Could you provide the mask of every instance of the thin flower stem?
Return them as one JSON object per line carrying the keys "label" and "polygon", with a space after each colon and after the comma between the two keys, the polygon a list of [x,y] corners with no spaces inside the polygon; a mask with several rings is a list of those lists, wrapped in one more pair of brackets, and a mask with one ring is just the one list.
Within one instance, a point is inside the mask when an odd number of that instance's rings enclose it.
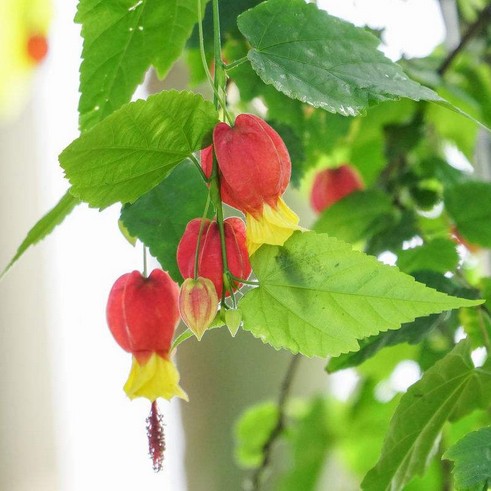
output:
{"label": "thin flower stem", "polygon": [[143,246],[143,276],[146,277],[147,277],[147,249],[144,243]]}
{"label": "thin flower stem", "polygon": [[193,162],[200,173],[201,176],[205,183],[209,183],[210,180],[206,175],[200,163],[194,154],[190,154],[189,158],[190,158],[192,162]]}
{"label": "thin flower stem", "polygon": [[248,57],[246,56],[243,57],[235,61],[225,65],[224,68],[227,71],[229,71],[239,66],[247,61],[248,61]]}
{"label": "thin flower stem", "polygon": [[199,263],[200,247],[203,229],[205,220],[208,214],[209,207],[210,203],[210,193],[208,193],[207,199],[203,214],[201,219],[197,242],[196,247],[194,265],[194,279],[197,279],[198,275]]}
{"label": "thin flower stem", "polygon": [[231,279],[240,283],[241,283],[254,286],[260,286],[260,283],[257,281],[246,280],[238,277],[229,272],[229,275]]}
{"label": "thin flower stem", "polygon": [[254,473],[251,480],[250,487],[251,491],[259,491],[262,484],[264,474],[268,467],[270,462],[272,449],[273,445],[281,435],[285,428],[286,410],[286,406],[294,376],[296,372],[301,356],[296,353],[291,359],[280,388],[280,392],[278,400],[278,416],[276,424],[262,448],[262,460],[259,466]]}
{"label": "thin flower stem", "polygon": [[[214,93],[214,98],[215,106],[218,110],[219,103],[222,108],[225,116],[229,123],[233,125],[233,120],[228,112],[226,108],[226,103],[220,95],[218,89],[218,87],[209,70],[206,58],[206,54],[204,44],[204,38],[202,22],[202,5],[201,0],[197,0],[198,10],[198,27],[200,47],[200,54],[204,71],[208,81]],[[217,72],[223,69],[220,55],[217,62],[215,50],[215,80],[217,77]],[[214,12],[214,19],[215,17],[215,10]],[[218,33],[218,40],[219,36],[219,30]],[[219,24],[219,18],[218,20],[218,26]],[[215,23],[214,28],[215,30]],[[221,45],[220,50],[221,52]]]}

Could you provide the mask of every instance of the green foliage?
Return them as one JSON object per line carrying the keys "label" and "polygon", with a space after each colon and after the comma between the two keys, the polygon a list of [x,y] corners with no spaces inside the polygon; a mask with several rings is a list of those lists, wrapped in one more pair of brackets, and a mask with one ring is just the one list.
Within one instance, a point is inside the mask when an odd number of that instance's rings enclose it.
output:
{"label": "green foliage", "polygon": [[127,104],[71,143],[59,156],[60,163],[72,185],[72,194],[95,207],[105,207],[119,201],[125,203],[134,201],[161,182],[177,164],[194,152],[209,144],[209,136],[217,120],[217,114],[212,104],[198,95],[188,92],[167,91],[151,96],[146,101],[141,100]]}
{"label": "green foliage", "polygon": [[460,491],[476,490],[477,491],[487,490],[491,483],[491,427],[487,427],[468,434],[445,452],[443,458],[454,461],[455,465],[453,472],[454,476],[456,489]]}
{"label": "green foliage", "polygon": [[376,37],[364,30],[329,15],[312,4],[307,4],[302,0],[269,0],[237,17],[239,29],[253,47],[247,55],[254,69],[265,83],[274,85],[276,89],[291,97],[335,113],[352,116],[362,113],[370,105],[381,102],[405,97],[415,100],[441,100],[436,93],[412,81],[405,75],[400,67],[389,60],[377,49],[379,41]]}
{"label": "green foliage", "polygon": [[441,238],[437,238],[422,245],[409,249],[399,251],[397,265],[401,270],[407,273],[412,273],[417,271],[428,270],[443,273],[454,270],[457,266],[459,261],[459,256],[456,249],[456,243],[452,240]]}
{"label": "green foliage", "polygon": [[427,371],[421,380],[412,386],[402,398],[391,421],[378,464],[366,476],[362,484],[363,491],[401,490],[411,478],[424,472],[439,433],[447,420],[454,421],[479,408],[486,408],[491,402],[491,364],[487,363],[481,368],[474,368],[470,355],[470,342],[462,341],[444,358]]}
{"label": "green foliage", "polygon": [[382,229],[386,227],[388,223],[395,221],[393,207],[389,196],[381,191],[373,189],[370,190],[360,191],[350,194],[324,211],[314,225],[313,230],[320,233],[326,233],[337,238],[351,243],[355,243],[363,239],[373,236]]}
{"label": "green foliage", "polygon": [[89,129],[124,104],[130,101],[132,95],[148,68],[152,65],[157,69],[159,75],[163,77],[181,53],[197,19],[197,9],[195,0],[106,0],[80,0],[75,21],[82,23],[82,36],[84,37],[83,60],[80,70],[80,125],[83,130]]}
{"label": "green foliage", "polygon": [[466,240],[472,243],[486,247],[491,247],[491,228],[489,225],[491,222],[491,183],[475,181],[468,181],[454,186],[446,190],[445,195],[445,204],[449,214],[453,219],[458,230]]}
{"label": "green foliage", "polygon": [[79,201],[71,195],[69,191],[60,199],[57,205],[38,221],[31,229],[24,240],[18,248],[14,256],[5,268],[0,274],[0,279],[25,252],[29,247],[38,243],[50,234],[57,226],[61,224],[66,217],[71,213]]}
{"label": "green foliage", "polygon": [[176,255],[177,246],[188,222],[194,218],[201,217],[205,206],[207,195],[207,190],[194,164],[189,161],[185,161],[177,166],[165,180],[131,205],[127,205],[122,209],[121,219],[131,235],[139,238],[149,249],[151,254],[158,259],[164,270],[167,270],[174,280],[180,282],[182,278],[177,266]]}
{"label": "green foliage", "polygon": [[380,263],[375,258],[351,249],[350,245],[322,234],[296,232],[282,247],[264,246],[251,257],[253,268],[261,286],[248,292],[240,302],[245,329],[276,348],[285,348],[295,353],[299,352],[307,356],[335,356],[348,351],[359,350],[358,340],[381,331],[400,328],[401,323],[413,321],[415,318],[464,306],[476,305],[481,302],[452,297],[428,288],[394,268]]}
{"label": "green foliage", "polygon": [[235,431],[235,438],[236,442],[235,453],[237,462],[244,468],[256,468],[261,464],[263,456],[263,447],[277,423],[278,417],[278,408],[277,404],[270,402],[265,402],[248,408],[241,416],[236,424]]}
{"label": "green foliage", "polygon": [[286,438],[290,446],[293,456],[293,461],[289,471],[282,478],[277,488],[278,491],[315,491],[321,473],[329,450],[332,444],[332,437],[330,429],[328,408],[325,400],[319,397],[310,402],[304,414],[289,425],[286,434]]}

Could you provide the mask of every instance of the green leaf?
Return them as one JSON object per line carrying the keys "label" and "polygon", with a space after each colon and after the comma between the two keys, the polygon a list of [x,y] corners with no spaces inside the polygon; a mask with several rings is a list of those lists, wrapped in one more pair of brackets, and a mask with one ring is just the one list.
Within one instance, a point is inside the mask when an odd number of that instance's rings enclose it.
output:
{"label": "green leaf", "polygon": [[491,248],[491,183],[487,182],[471,181],[461,183],[446,190],[445,195],[445,205],[449,213],[455,222],[457,229],[469,242],[486,247]]}
{"label": "green leaf", "polygon": [[491,427],[487,427],[468,434],[457,443],[448,449],[442,457],[445,459],[454,461],[455,465],[453,472],[455,484],[457,490],[465,490],[474,487],[481,490],[486,489],[491,485]]}
{"label": "green leaf", "polygon": [[82,35],[84,39],[83,56],[80,72],[80,125],[83,130],[89,129],[124,104],[130,101],[132,95],[149,67],[153,64],[162,78],[180,54],[197,20],[196,0],[80,0],[75,21],[82,24]]}
{"label": "green leaf", "polygon": [[398,252],[397,266],[403,271],[407,273],[411,273],[416,271],[427,270],[443,273],[455,270],[459,262],[459,256],[456,249],[456,243],[448,239],[438,238],[419,246],[410,249],[402,250]]}
{"label": "green leaf", "polygon": [[351,116],[360,114],[370,105],[389,100],[396,100],[402,97],[418,100],[440,101],[440,97],[433,91],[409,79],[398,65],[389,60],[378,50],[379,40],[365,30],[330,15],[311,4],[307,4],[302,0],[269,0],[237,17],[239,29],[252,45],[248,57],[254,69],[266,84],[272,84],[278,90],[293,98],[298,99],[329,111]]}
{"label": "green leaf", "polygon": [[140,198],[133,204],[125,206],[122,211],[121,219],[131,235],[138,237],[149,249],[151,254],[157,258],[163,269],[167,270],[174,280],[180,282],[182,278],[177,265],[176,252],[178,244],[189,221],[203,215],[207,196],[207,189],[194,165],[189,160],[178,165],[166,179],[156,187]]}
{"label": "green leaf", "polygon": [[73,186],[71,193],[95,207],[105,207],[119,201],[125,203],[134,201],[161,182],[177,164],[194,152],[206,146],[213,128],[217,122],[217,114],[212,104],[198,95],[189,92],[165,91],[148,98],[127,104],[75,140],[61,153],[59,160]]}
{"label": "green leaf", "polygon": [[400,491],[412,477],[423,473],[439,434],[447,420],[457,420],[476,409],[487,407],[491,401],[491,367],[489,363],[478,369],[474,368],[470,355],[470,343],[464,340],[425,373],[422,379],[412,386],[402,398],[391,421],[378,464],[366,476],[362,484],[363,491]]}
{"label": "green leaf", "polygon": [[329,430],[329,417],[327,403],[323,398],[315,398],[309,405],[305,414],[288,427],[286,435],[293,452],[293,462],[288,473],[282,478],[278,487],[278,491],[315,491],[319,479],[323,469],[328,450],[332,443],[331,434]]}
{"label": "green leaf", "polygon": [[387,222],[393,220],[393,209],[390,197],[381,191],[377,190],[367,190],[353,193],[347,196],[330,207],[323,212],[312,228],[317,232],[322,232],[351,243],[357,242],[363,239],[374,235],[383,228],[387,226]]}
{"label": "green leaf", "polygon": [[4,276],[13,265],[24,253],[29,247],[38,243],[50,234],[58,225],[62,223],[66,216],[68,216],[79,202],[76,198],[71,195],[69,191],[64,195],[57,204],[57,205],[38,221],[31,229],[24,240],[18,248],[15,255],[1,273],[0,278]]}
{"label": "green leaf", "polygon": [[[330,373],[347,368],[360,365],[365,361],[375,356],[381,349],[403,343],[414,345],[419,343],[424,339],[438,326],[445,326],[448,330],[449,326],[449,317],[454,314],[446,312],[439,315],[435,314],[422,318],[418,318],[410,323],[403,324],[400,329],[393,331],[382,332],[373,336],[360,340],[360,350],[356,352],[343,354],[338,357],[330,359],[326,367],[326,371]],[[426,271],[415,274],[415,279],[437,290],[445,293],[449,295],[460,296],[466,298],[475,298],[475,291],[469,289],[463,288],[444,276],[430,271]],[[480,309],[470,309],[461,309],[459,312],[466,310],[479,313]]]}
{"label": "green leaf", "polygon": [[235,453],[236,460],[241,467],[248,468],[256,468],[261,464],[263,457],[263,447],[277,423],[278,417],[278,407],[276,403],[270,402],[263,402],[247,409],[240,417],[235,427],[235,438],[236,442]]}
{"label": "green leaf", "polygon": [[464,306],[476,305],[483,302],[452,297],[429,288],[393,267],[385,265],[361,252],[353,251],[350,245],[325,235],[312,232],[297,232],[282,246],[262,246],[251,258],[252,266],[261,286],[247,292],[240,303],[245,329],[276,348],[285,348],[295,353],[299,352],[307,356],[336,356],[340,353],[359,350],[358,340],[381,331],[399,328],[401,323],[413,321],[415,318]]}

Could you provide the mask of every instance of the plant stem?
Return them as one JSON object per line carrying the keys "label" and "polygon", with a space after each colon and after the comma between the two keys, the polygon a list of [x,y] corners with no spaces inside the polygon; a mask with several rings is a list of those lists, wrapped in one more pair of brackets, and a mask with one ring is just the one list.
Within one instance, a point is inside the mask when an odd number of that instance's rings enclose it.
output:
{"label": "plant stem", "polygon": [[261,284],[257,281],[246,280],[238,277],[237,277],[231,273],[229,273],[229,277],[233,280],[238,282],[241,283],[254,286],[258,286]]}
{"label": "plant stem", "polygon": [[285,415],[286,405],[294,376],[300,360],[300,355],[296,354],[291,359],[280,388],[280,393],[278,401],[278,417],[277,422],[264,445],[262,451],[262,460],[260,465],[256,470],[251,479],[251,491],[259,491],[261,486],[263,474],[267,469],[270,462],[272,449],[273,445],[285,428]]}
{"label": "plant stem", "polygon": [[187,329],[179,335],[174,341],[171,346],[170,351],[171,354],[177,346],[188,339],[194,336],[193,332],[191,330]]}
{"label": "plant stem", "polygon": [[192,162],[193,162],[200,173],[201,176],[205,183],[209,183],[210,179],[206,176],[200,163],[194,154],[190,154],[189,158],[190,158]]}
{"label": "plant stem", "polygon": [[208,193],[207,199],[203,214],[201,219],[197,242],[196,247],[194,265],[194,279],[197,279],[198,275],[199,263],[200,247],[203,229],[204,227],[204,223],[208,213],[210,201],[210,193]]}
{"label": "plant stem", "polygon": [[458,45],[448,55],[444,60],[436,72],[441,76],[443,76],[459,53],[464,49],[470,40],[478,34],[491,19],[491,4],[488,4],[478,15],[477,20],[469,26]]}
{"label": "plant stem", "polygon": [[146,277],[147,277],[147,249],[144,243],[143,246],[143,276]]}
{"label": "plant stem", "polygon": [[229,64],[225,65],[224,69],[227,71],[231,70],[239,66],[248,60],[247,56],[245,56]]}

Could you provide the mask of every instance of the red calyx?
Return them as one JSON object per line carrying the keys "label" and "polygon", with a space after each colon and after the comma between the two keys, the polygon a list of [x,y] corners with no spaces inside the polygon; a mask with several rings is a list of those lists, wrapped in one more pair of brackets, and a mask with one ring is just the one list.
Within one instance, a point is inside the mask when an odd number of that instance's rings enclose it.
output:
{"label": "red calyx", "polygon": [[179,287],[166,272],[155,268],[147,279],[138,271],[122,275],[115,283],[110,292],[106,312],[108,325],[117,343],[126,351],[130,352],[140,361],[145,361],[153,351],[165,356],[169,351],[174,333],[180,318],[178,305]]}
{"label": "red calyx", "polygon": [[[220,123],[216,125],[213,136],[214,148],[219,166],[222,200],[226,203],[242,211],[256,217],[262,214],[263,204],[267,203],[272,207],[276,207],[278,199],[285,191],[289,183],[291,172],[291,163],[287,148],[278,133],[262,119],[254,115],[248,114],[241,114],[236,118],[235,125],[231,127],[225,123]],[[208,148],[202,152],[202,164],[205,174],[209,176],[211,172],[211,152]]]}
{"label": "red calyx", "polygon": [[[223,268],[220,235],[217,222],[205,219],[202,227],[198,261],[198,276],[210,279],[216,288],[218,298],[221,298],[223,289]],[[231,274],[239,278],[247,279],[252,271],[246,246],[245,227],[244,223],[240,218],[232,217],[224,220],[225,242],[228,266]],[[178,246],[177,253],[177,261],[180,272],[184,278],[194,278],[194,270],[196,251],[202,219],[196,218],[189,222]],[[235,283],[234,290],[238,289],[242,285]],[[231,293],[226,291],[227,296]]]}
{"label": "red calyx", "polygon": [[344,164],[339,167],[334,169],[329,168],[321,171],[316,175],[311,193],[311,205],[314,210],[319,213],[321,212],[346,196],[354,192],[364,188],[364,184],[356,168],[348,164]]}

